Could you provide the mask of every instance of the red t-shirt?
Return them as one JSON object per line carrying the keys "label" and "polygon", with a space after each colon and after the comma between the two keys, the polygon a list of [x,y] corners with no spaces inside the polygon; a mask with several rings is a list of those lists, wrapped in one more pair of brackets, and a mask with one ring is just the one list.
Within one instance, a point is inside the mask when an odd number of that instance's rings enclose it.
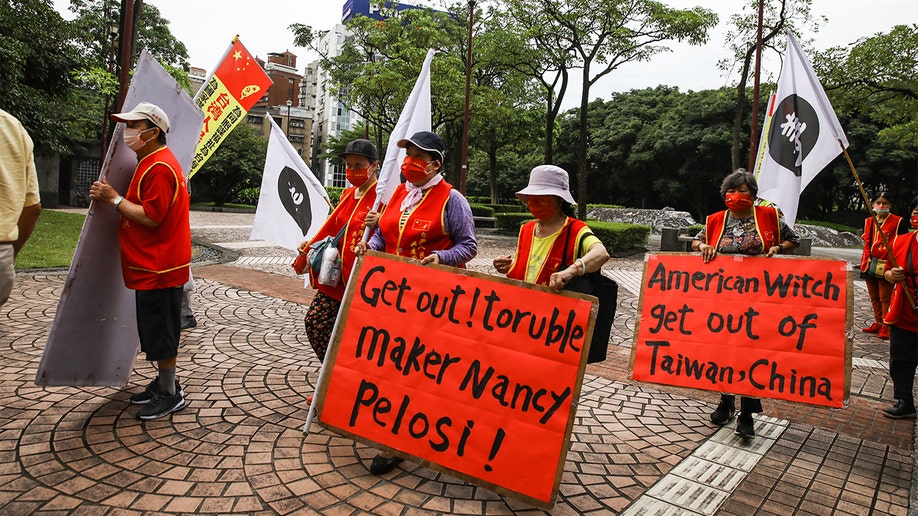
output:
{"label": "red t-shirt", "polygon": [[191,237],[189,217],[189,197],[186,182],[180,166],[170,150],[165,147],[143,158],[137,165],[128,190],[123,197],[130,202],[142,205],[146,216],[158,222],[158,226],[151,228],[130,220],[122,214],[118,229],[121,251],[122,274],[127,287],[136,290],[153,290],[181,286],[188,280],[191,257]]}

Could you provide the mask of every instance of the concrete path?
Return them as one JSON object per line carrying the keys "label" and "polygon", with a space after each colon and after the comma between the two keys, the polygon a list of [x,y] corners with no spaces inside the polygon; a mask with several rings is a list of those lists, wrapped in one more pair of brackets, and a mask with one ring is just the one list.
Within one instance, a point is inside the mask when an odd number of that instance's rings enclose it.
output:
{"label": "concrete path", "polygon": [[[190,403],[186,409],[161,420],[138,422],[128,396],[148,384],[154,369],[139,359],[127,388],[36,388],[33,380],[66,275],[21,271],[12,298],[0,311],[0,514],[141,514],[145,513],[354,514],[542,514],[541,510],[407,461],[382,478],[366,471],[374,450],[317,427],[306,437],[301,431],[307,411],[305,396],[313,392],[319,366],[303,332],[303,318],[312,294],[290,270],[293,252],[247,241],[252,215],[193,212],[193,234],[197,242],[233,249],[231,263],[205,263],[211,255],[199,247],[194,308],[199,325],[183,334],[179,376]],[[731,425],[721,428],[708,422],[717,394],[631,382],[627,374],[643,256],[613,258],[605,271],[622,285],[608,361],[588,367],[554,514],[908,514],[914,465],[914,421],[884,419],[880,411],[891,403],[887,343],[855,330],[851,401],[847,408],[838,410],[767,400],[756,422],[757,438],[747,442],[736,438]],[[481,253],[470,266],[489,273],[491,258],[511,251],[514,239],[481,232]],[[870,316],[863,282],[855,282],[855,325],[858,329]],[[848,251],[825,250],[849,260]]]}

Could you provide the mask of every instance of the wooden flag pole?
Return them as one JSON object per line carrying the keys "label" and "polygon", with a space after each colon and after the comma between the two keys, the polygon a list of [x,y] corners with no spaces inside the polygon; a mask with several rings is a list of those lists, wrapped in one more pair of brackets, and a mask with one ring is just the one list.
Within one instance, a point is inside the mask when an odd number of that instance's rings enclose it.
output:
{"label": "wooden flag pole", "polygon": [[[889,253],[888,263],[893,268],[898,267],[892,252],[888,239],[882,230],[875,212],[871,208],[871,202],[867,196],[861,181],[854,165],[847,151],[841,141],[839,141],[840,146],[851,171],[852,172],[868,211],[873,221],[874,225]],[[915,301],[908,289],[902,288],[910,304],[914,307]]]}

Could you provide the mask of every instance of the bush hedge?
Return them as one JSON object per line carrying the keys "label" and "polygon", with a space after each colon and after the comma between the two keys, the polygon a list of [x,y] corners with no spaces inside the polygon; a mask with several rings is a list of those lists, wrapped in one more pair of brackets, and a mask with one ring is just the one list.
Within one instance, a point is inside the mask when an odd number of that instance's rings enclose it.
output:
{"label": "bush hedge", "polygon": [[[610,252],[640,248],[644,247],[651,231],[651,227],[644,225],[588,220],[587,224],[595,235],[599,238]],[[522,224],[533,219],[530,213],[495,213],[496,227],[501,230],[508,232],[518,233]]]}
{"label": "bush hedge", "polygon": [[484,217],[490,217],[494,216],[495,211],[492,207],[480,204],[474,203],[470,203],[470,205],[473,216]]}
{"label": "bush hedge", "polygon": [[527,213],[528,209],[524,205],[520,204],[490,204],[486,203],[482,205],[492,208],[495,213]]}

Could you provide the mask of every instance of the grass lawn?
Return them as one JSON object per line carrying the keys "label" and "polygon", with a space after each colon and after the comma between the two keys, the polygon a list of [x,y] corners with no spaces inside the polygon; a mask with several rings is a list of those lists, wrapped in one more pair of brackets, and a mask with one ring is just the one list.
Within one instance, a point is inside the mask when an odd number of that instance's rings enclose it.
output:
{"label": "grass lawn", "polygon": [[86,216],[79,213],[67,213],[50,210],[43,210],[38,221],[35,229],[16,259],[15,266],[17,270],[30,269],[59,268],[68,268],[72,260],[83,224]]}

